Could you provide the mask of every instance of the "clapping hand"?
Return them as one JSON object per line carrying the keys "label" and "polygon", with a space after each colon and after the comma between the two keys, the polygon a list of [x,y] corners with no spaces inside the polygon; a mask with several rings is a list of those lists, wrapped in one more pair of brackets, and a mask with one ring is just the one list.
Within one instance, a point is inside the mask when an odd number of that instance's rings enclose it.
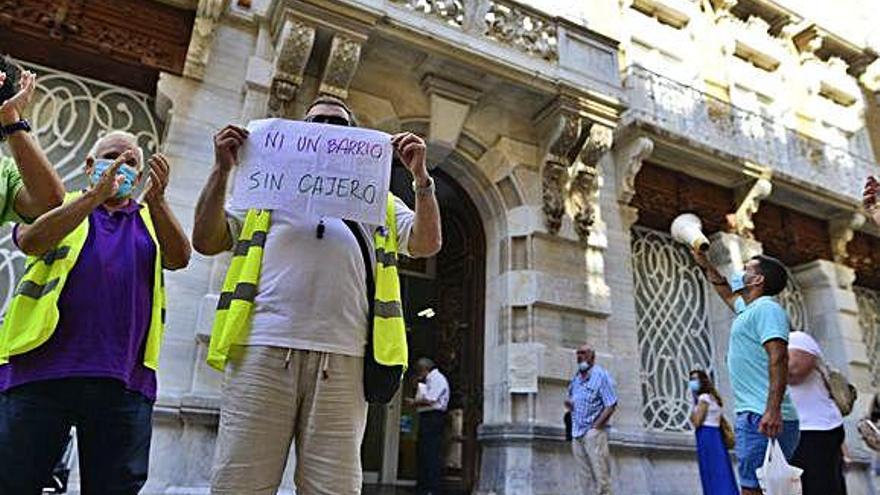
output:
{"label": "clapping hand", "polygon": [[[14,123],[20,119],[21,115],[32,99],[36,88],[36,75],[32,72],[24,70],[21,74],[19,84],[19,91],[12,97],[4,102],[0,106],[0,123],[7,124]],[[6,73],[0,71],[0,87],[4,84],[7,78]]]}

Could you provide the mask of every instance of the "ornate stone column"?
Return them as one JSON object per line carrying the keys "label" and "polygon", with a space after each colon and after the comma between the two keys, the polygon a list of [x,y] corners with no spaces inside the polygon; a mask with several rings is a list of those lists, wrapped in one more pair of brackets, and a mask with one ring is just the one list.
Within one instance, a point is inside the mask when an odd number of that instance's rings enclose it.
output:
{"label": "ornate stone column", "polygon": [[184,75],[200,81],[204,76],[205,69],[209,61],[217,23],[228,5],[228,0],[199,0],[184,69]]}

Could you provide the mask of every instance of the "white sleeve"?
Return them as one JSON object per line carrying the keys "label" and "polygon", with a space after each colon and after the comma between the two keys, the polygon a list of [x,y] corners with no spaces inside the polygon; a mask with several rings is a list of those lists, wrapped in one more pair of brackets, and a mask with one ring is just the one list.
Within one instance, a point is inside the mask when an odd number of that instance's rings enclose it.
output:
{"label": "white sleeve", "polygon": [[415,213],[398,197],[394,195],[395,207],[395,212],[397,228],[398,253],[409,256],[409,241],[415,217]]}
{"label": "white sleeve", "polygon": [[426,384],[425,399],[433,404],[437,402],[441,395],[443,390],[442,380],[436,376],[427,380],[426,379]]}

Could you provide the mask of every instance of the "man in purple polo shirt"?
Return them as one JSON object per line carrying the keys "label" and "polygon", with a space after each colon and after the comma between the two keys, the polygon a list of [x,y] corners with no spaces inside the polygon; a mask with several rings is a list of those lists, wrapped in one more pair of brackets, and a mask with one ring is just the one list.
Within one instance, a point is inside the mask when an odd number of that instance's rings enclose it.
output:
{"label": "man in purple polo shirt", "polygon": [[[192,248],[164,198],[170,166],[160,153],[151,157],[146,207],[130,197],[142,176],[143,154],[134,135],[112,131],[96,143],[85,163],[90,185],[82,194],[70,195],[63,205],[47,213],[31,225],[17,225],[13,238],[22,251],[29,255],[28,266],[9,309],[0,338],[0,365],[0,482],[0,494],[38,494],[64,447],[71,425],[77,428],[83,494],[136,494],[146,481],[151,431],[151,415],[157,387],[155,370],[162,325],[162,268],[174,270],[187,266]],[[33,339],[27,333],[30,328],[49,328],[50,337]],[[56,297],[57,313],[39,304],[46,298]]]}

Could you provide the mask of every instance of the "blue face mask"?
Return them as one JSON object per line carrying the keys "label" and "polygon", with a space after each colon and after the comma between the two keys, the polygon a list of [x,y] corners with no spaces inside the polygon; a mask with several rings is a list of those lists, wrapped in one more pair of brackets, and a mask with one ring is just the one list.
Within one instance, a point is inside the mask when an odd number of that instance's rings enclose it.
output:
{"label": "blue face mask", "polygon": [[[127,165],[122,165],[117,172],[118,175],[122,175],[124,179],[120,185],[115,197],[118,199],[129,197],[132,193],[138,174],[133,168]],[[104,172],[113,164],[114,160],[106,159],[96,159],[93,171],[90,177],[92,184],[97,184],[100,180]]]}
{"label": "blue face mask", "polygon": [[588,362],[584,361],[583,361],[579,363],[578,364],[578,368],[580,372],[586,372],[590,370],[591,366]]}
{"label": "blue face mask", "polygon": [[729,276],[728,281],[729,285],[731,289],[734,293],[738,292],[744,289],[746,285],[745,282],[745,272],[740,271],[736,271]]}
{"label": "blue face mask", "polygon": [[700,389],[700,384],[699,380],[689,380],[688,385],[689,385],[689,389],[694,393],[698,393]]}

